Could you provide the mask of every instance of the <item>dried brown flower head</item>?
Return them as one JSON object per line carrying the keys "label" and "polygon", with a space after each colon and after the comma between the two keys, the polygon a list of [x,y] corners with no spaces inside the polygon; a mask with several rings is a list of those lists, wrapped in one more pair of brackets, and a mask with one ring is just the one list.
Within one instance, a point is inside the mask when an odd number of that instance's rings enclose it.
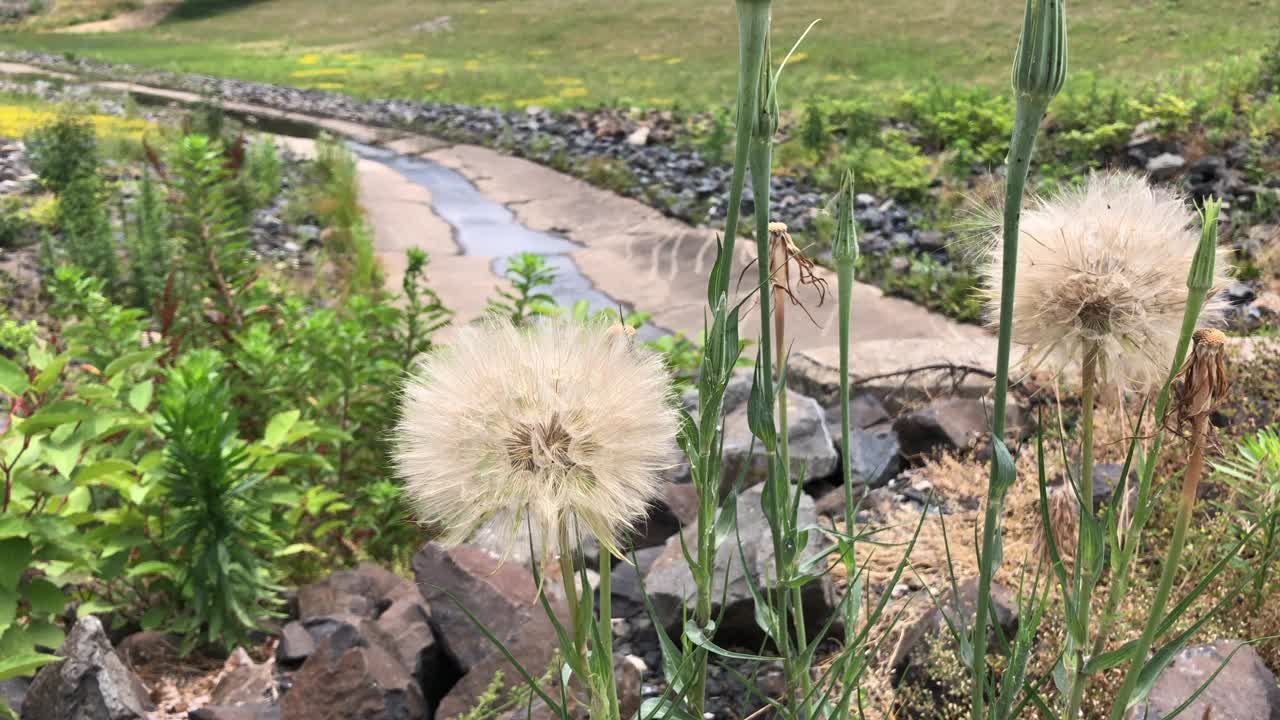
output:
{"label": "dried brown flower head", "polygon": [[1033,551],[1046,568],[1053,563],[1048,541],[1048,533],[1052,531],[1052,537],[1060,558],[1068,571],[1074,567],[1080,510],[1078,500],[1069,484],[1065,483],[1049,490],[1048,495],[1048,510],[1050,526],[1047,530],[1042,522],[1037,525],[1033,546]]}
{"label": "dried brown flower head", "polygon": [[1179,427],[1196,418],[1212,412],[1225,400],[1230,385],[1225,360],[1226,336],[1222,331],[1211,328],[1202,328],[1193,334],[1193,349],[1178,376],[1177,400],[1175,410]]}

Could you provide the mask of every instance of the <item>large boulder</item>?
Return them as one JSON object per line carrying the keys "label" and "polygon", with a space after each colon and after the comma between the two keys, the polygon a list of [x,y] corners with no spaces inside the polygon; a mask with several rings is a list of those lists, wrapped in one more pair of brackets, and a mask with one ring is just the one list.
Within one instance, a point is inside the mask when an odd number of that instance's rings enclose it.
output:
{"label": "large boulder", "polygon": [[340,626],[317,646],[316,650],[293,676],[293,686],[283,698],[282,713],[283,720],[425,720],[428,716],[428,707],[417,679],[396,653],[393,641],[371,620],[359,619]]}
{"label": "large boulder", "polygon": [[1244,645],[1238,640],[1221,640],[1208,644],[1189,646],[1180,651],[1157,679],[1148,697],[1131,710],[1129,717],[1138,720],[1162,720],[1189,698],[1226,662],[1225,667],[1200,695],[1178,716],[1197,719],[1210,718],[1217,720],[1280,720],[1280,687],[1274,674],[1268,669],[1252,646]]}
{"label": "large boulder", "polygon": [[80,619],[71,630],[58,654],[65,660],[42,667],[29,687],[23,702],[22,720],[142,720],[153,707],[145,687],[115,653],[101,623],[96,617],[89,615]]}
{"label": "large boulder", "polygon": [[[462,677],[442,698],[436,712],[436,720],[445,720],[467,711],[488,688],[496,672],[502,672],[507,689],[521,682],[518,671],[450,597],[449,592],[466,605],[468,611],[494,635],[523,666],[537,677],[548,669],[558,646],[557,635],[538,598],[536,582],[529,570],[511,563],[502,563],[498,557],[482,549],[465,545],[446,548],[430,542],[414,556],[413,567],[422,595],[432,608],[432,625],[443,656]],[[561,597],[551,592],[552,585],[546,584],[550,602],[562,621],[567,621],[568,612]]]}
{"label": "large boulder", "polygon": [[[716,641],[750,646],[759,642],[763,635],[755,622],[753,597],[749,582],[763,589],[769,586],[776,573],[771,531],[761,505],[763,486],[758,485],[743,492],[738,498],[736,507],[739,538],[742,544],[740,556],[737,537],[729,536],[717,551],[714,572],[715,615],[721,614],[720,601],[724,597],[723,615],[716,631]],[[677,629],[685,612],[693,613],[696,596],[696,588],[678,536],[668,540],[661,555],[655,560],[646,575],[644,585],[657,616],[656,620],[671,630]],[[807,621],[813,630],[820,628],[839,599],[827,576],[805,586],[804,599]],[[804,494],[800,499],[798,526],[816,526],[818,522],[813,499]],[[684,535],[684,543],[691,548],[696,546],[696,528],[688,528]],[[811,539],[810,547],[820,546],[819,539]],[[742,557],[747,561],[744,569]]]}
{"label": "large boulder", "polygon": [[364,563],[355,569],[335,572],[326,579],[300,588],[297,597],[299,616],[301,620],[330,615],[351,614],[363,617],[374,617],[384,607],[399,597],[412,597],[416,595],[413,583],[385,569],[370,563]]}
{"label": "large boulder", "polygon": [[261,703],[274,699],[276,688],[273,662],[255,663],[242,648],[236,648],[224,666],[224,674],[211,692],[210,699],[212,704],[230,706]]}

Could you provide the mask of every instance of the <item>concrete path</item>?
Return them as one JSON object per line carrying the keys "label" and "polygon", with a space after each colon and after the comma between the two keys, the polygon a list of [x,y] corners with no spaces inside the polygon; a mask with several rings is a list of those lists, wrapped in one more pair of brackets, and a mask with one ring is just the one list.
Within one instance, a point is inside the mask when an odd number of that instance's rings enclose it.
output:
{"label": "concrete path", "polygon": [[[488,197],[507,206],[521,223],[534,230],[558,233],[581,247],[569,255],[594,286],[621,304],[652,313],[655,326],[697,337],[703,327],[707,276],[715,256],[716,231],[676,221],[635,200],[625,198],[531,162],[472,145],[449,145],[433,138],[237,102],[226,102],[223,107],[229,112],[309,125],[340,136],[431,160],[461,173]],[[417,245],[430,253],[429,280],[462,323],[477,317],[500,281],[491,274],[491,258],[463,255],[453,239],[452,228],[431,210],[431,193],[382,164],[362,159],[359,165],[362,199],[375,230],[375,248],[387,271],[388,286],[400,287],[406,249]],[[957,361],[985,368],[994,363],[994,341],[984,329],[955,322],[908,301],[886,296],[877,287],[858,283],[853,303],[855,354],[868,374],[893,371],[909,358],[913,362],[963,358]],[[818,306],[816,293],[806,288],[799,293],[817,324],[798,309],[788,309],[788,334],[794,349],[819,366],[835,365],[837,335],[834,273],[819,269],[817,273],[831,285],[826,304]],[[203,100],[195,94],[122,82],[98,82],[97,86],[187,104]],[[739,240],[734,279],[754,256],[754,241]],[[38,67],[0,62],[0,74],[48,74]],[[742,337],[753,338],[759,334],[754,309],[742,315]],[[753,267],[744,279],[738,297],[754,287],[756,272]],[[310,141],[290,140],[291,147],[306,152]]]}

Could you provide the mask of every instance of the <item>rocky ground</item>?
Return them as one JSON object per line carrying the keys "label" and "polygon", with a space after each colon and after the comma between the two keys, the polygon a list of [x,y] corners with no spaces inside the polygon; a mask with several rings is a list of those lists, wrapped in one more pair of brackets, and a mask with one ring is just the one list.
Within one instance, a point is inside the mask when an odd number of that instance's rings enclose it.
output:
{"label": "rocky ground", "polygon": [[[453,593],[527,667],[539,675],[554,662],[555,634],[534,593],[535,582],[519,554],[500,562],[503,549],[483,534],[467,544],[448,548],[429,543],[414,556],[412,581],[371,564],[340,571],[286,595],[288,615],[250,651],[238,650],[228,658],[178,659],[175,639],[156,632],[105,631],[97,618],[81,618],[60,652],[76,662],[50,665],[31,680],[0,684],[7,698],[22,701],[22,720],[178,720],[419,720],[456,717],[502,686],[489,718],[523,717],[528,696],[510,692],[519,681],[505,659],[448,596]],[[986,407],[982,398],[946,393],[906,405],[879,393],[855,396],[851,452],[862,524],[910,526],[925,508],[963,529],[976,517],[985,462]],[[692,601],[692,583],[677,533],[692,522],[697,502],[684,470],[674,467],[642,533],[635,538],[636,565],[614,561],[612,592],[617,673],[622,701],[629,709],[666,691],[654,622],[675,631]],[[762,474],[751,457],[743,405],[751,379],[746,372],[733,381],[727,394],[726,463],[730,473],[743,471],[747,488],[739,497],[737,511],[742,550],[725,547],[717,558],[716,575],[727,578],[717,642],[750,653],[761,646],[747,581],[766,584],[772,559],[768,527],[759,505]],[[959,595],[952,593],[931,558],[942,552],[939,538],[927,533],[913,557],[920,573],[891,588],[873,566],[871,593],[891,593],[893,609],[912,608],[878,659],[872,686],[935,687],[930,646],[942,632],[943,614],[972,614],[974,585],[961,561]],[[789,394],[793,459],[812,471],[800,507],[801,523],[831,525],[843,512],[843,491],[836,483],[841,452],[827,419],[835,407],[793,390]],[[1254,648],[1245,646],[1199,700],[1197,718],[1212,706],[1214,717],[1272,720],[1280,708],[1275,678]],[[764,702],[753,692],[776,694],[782,690],[780,667],[733,664],[711,670],[707,720],[741,720]],[[1148,702],[1154,711],[1166,714],[1240,643],[1229,638],[1184,649],[1158,681]],[[805,595],[806,612],[816,630],[835,609],[843,581],[830,575]],[[1005,633],[1017,632],[1019,617],[1011,592],[997,589],[997,613]],[[1010,517],[1008,554],[1026,549],[1026,522]],[[823,389],[831,379],[821,372],[800,369],[795,386]],[[1012,434],[1030,431],[1027,399],[1015,405]],[[1119,466],[1103,463],[1097,469],[1103,491],[1119,478]],[[564,612],[555,576],[546,585],[553,609]],[[592,578],[601,558],[585,558]],[[656,614],[646,612],[641,582]],[[754,672],[754,692],[740,679]],[[935,606],[924,584],[942,596]]]}

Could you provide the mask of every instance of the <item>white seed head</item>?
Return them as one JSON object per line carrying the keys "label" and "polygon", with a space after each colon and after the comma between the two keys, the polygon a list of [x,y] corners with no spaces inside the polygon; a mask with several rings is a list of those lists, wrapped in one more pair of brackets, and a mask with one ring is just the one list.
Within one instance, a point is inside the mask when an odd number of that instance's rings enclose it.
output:
{"label": "white seed head", "polygon": [[[1200,236],[1195,216],[1182,197],[1168,189],[1150,186],[1142,177],[1127,173],[1098,173],[1090,176],[1082,188],[1069,190],[1038,201],[1022,213],[1013,316],[1013,340],[1027,347],[1026,362],[1034,368],[1044,365],[1061,372],[1081,360],[1085,347],[1097,345],[1104,380],[1123,389],[1144,390],[1165,382],[1173,358],[1188,297],[1187,280]],[[992,322],[996,321],[1001,298],[1001,231],[993,233],[995,249],[985,266],[986,296]],[[1212,297],[1201,314],[1201,322],[1211,321],[1221,313],[1221,303]],[[1226,284],[1220,269],[1213,286]],[[1221,248],[1217,268],[1227,267]]]}
{"label": "white seed head", "polygon": [[644,517],[659,488],[659,472],[672,462],[677,418],[670,396],[669,379],[660,358],[621,341],[601,325],[551,322],[525,328],[495,322],[463,328],[450,345],[425,358],[405,389],[402,417],[396,430],[394,458],[417,516],[446,544],[463,542],[484,526],[511,542],[528,542],[521,530],[527,525],[544,553],[561,550],[559,528],[568,528],[567,542],[575,546],[584,534],[595,535],[606,549],[616,552],[626,532]]}

